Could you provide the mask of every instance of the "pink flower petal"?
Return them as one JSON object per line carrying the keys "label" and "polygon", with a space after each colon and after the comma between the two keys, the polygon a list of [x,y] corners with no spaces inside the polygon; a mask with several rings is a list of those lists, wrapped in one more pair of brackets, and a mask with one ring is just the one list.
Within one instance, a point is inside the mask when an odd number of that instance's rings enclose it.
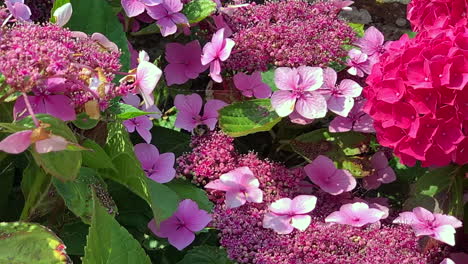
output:
{"label": "pink flower petal", "polygon": [[145,102],[146,107],[149,107],[154,104],[153,90],[154,90],[163,72],[155,65],[151,63],[146,61],[139,62],[136,75],[136,84],[140,91],[142,95]]}
{"label": "pink flower petal", "polygon": [[298,196],[297,196],[293,199],[291,207],[292,211],[296,214],[305,214],[310,212],[315,208],[317,200],[317,197],[316,197],[312,195],[300,195]]}
{"label": "pink flower petal", "polygon": [[287,116],[293,112],[295,107],[296,102],[296,98],[292,92],[291,91],[281,90],[283,91],[278,91],[274,92],[271,98],[271,103],[273,107],[279,116],[283,117]]}
{"label": "pink flower petal", "polygon": [[275,70],[274,79],[276,85],[278,89],[283,90],[294,90],[296,87],[299,81],[299,76],[296,69],[293,69],[285,67],[280,67]]}
{"label": "pink flower petal", "polygon": [[297,71],[300,77],[300,86],[302,89],[302,91],[313,91],[319,89],[323,84],[323,70],[319,67],[318,67],[301,66],[297,68]]}
{"label": "pink flower petal", "polygon": [[161,35],[164,37],[174,34],[177,30],[177,26],[170,18],[166,17],[162,18],[160,18],[157,22],[158,26],[160,27]]}
{"label": "pink flower petal", "polygon": [[139,15],[145,11],[145,5],[138,0],[121,0],[121,3],[123,8],[125,12],[128,17],[134,17]]}
{"label": "pink flower petal", "polygon": [[228,104],[220,100],[214,99],[212,99],[207,101],[204,107],[204,113],[202,117],[203,121],[203,123],[207,125],[210,129],[210,130],[214,130],[216,125],[219,113],[218,112],[220,109],[228,105]]}
{"label": "pink flower petal", "polygon": [[295,110],[301,115],[306,118],[311,119],[321,118],[325,116],[327,112],[327,103],[325,98],[320,94],[316,92],[307,92],[302,95],[302,97],[298,98],[295,106]]}
{"label": "pink flower petal", "polygon": [[180,203],[175,216],[182,221],[187,229],[193,232],[197,232],[205,228],[212,219],[210,215],[204,210],[200,210],[197,203],[189,199],[185,199]]}
{"label": "pink flower petal", "polygon": [[350,131],[353,127],[353,121],[350,119],[345,117],[339,116],[337,116],[331,121],[329,127],[329,131],[334,133],[341,132],[346,132]]}
{"label": "pink flower petal", "polygon": [[64,138],[60,136],[52,135],[47,139],[41,140],[36,142],[35,144],[35,148],[38,153],[46,153],[60,151],[65,150],[69,144],[69,142]]}
{"label": "pink flower petal", "polygon": [[147,170],[148,169],[152,169],[155,163],[159,158],[159,151],[156,146],[149,144],[141,143],[134,146],[135,155],[142,165],[143,169]]}
{"label": "pink flower petal", "polygon": [[155,171],[150,175],[149,176],[151,179],[159,183],[165,183],[169,182],[173,179],[174,179],[176,172],[174,168],[175,158],[175,157],[174,153],[162,153],[164,154],[160,154],[158,159],[154,161],[154,165],[153,167]]}
{"label": "pink flower petal", "polygon": [[30,130],[26,130],[18,132],[17,132],[8,136],[0,142],[0,151],[3,151],[12,154],[18,154],[23,152],[29,147],[31,143],[31,139],[32,131]]}
{"label": "pink flower petal", "polygon": [[309,215],[297,215],[292,217],[291,226],[301,231],[305,231],[310,224],[311,222],[311,216]]}
{"label": "pink flower petal", "polygon": [[291,219],[287,216],[280,216],[273,213],[266,213],[264,216],[262,224],[263,227],[272,229],[279,234],[290,234],[294,229],[294,228],[290,223]]}
{"label": "pink flower petal", "polygon": [[226,194],[226,200],[225,200],[227,208],[235,208],[241,206],[245,204],[247,200],[246,201],[246,196],[244,193],[236,191],[227,191]]}
{"label": "pink flower petal", "polygon": [[167,84],[168,85],[170,86],[174,84],[182,84],[186,83],[189,79],[185,74],[180,74],[186,71],[186,65],[182,64],[174,63],[169,63],[164,70],[165,75]]}

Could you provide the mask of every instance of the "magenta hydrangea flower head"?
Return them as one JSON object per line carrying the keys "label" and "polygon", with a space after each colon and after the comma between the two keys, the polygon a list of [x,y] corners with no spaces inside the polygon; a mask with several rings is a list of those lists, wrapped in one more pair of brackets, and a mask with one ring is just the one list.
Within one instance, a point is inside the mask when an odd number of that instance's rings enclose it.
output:
{"label": "magenta hydrangea flower head", "polygon": [[184,45],[179,43],[170,43],[166,44],[166,50],[165,57],[169,64],[168,64],[164,70],[166,81],[168,85],[178,84],[182,84],[186,82],[190,79],[196,79],[199,75],[201,73],[206,70],[207,67],[202,65],[200,60],[201,54],[201,48],[200,44],[197,39]]}
{"label": "magenta hydrangea flower head", "polygon": [[24,0],[5,0],[5,4],[13,17],[18,20],[21,21],[30,21],[30,18],[32,14],[30,9],[25,3],[24,5]]}
{"label": "magenta hydrangea flower head", "polygon": [[360,47],[362,52],[366,54],[368,57],[377,56],[377,57],[382,53],[385,51],[384,48],[384,35],[376,28],[372,26],[371,26],[364,32],[364,36],[357,41],[356,45]]}
{"label": "magenta hydrangea flower head", "polygon": [[462,222],[456,218],[452,216],[435,213],[433,213],[421,207],[416,207],[410,212],[404,212],[399,215],[393,222],[393,223],[410,225],[413,229],[417,237],[426,235],[452,246],[456,245],[455,244],[455,228],[458,228],[462,226]]}
{"label": "magenta hydrangea flower head", "polygon": [[53,134],[47,131],[44,127],[40,126],[32,130],[25,130],[14,133],[8,136],[0,142],[0,151],[12,154],[18,154],[24,152],[30,145],[34,144],[34,150],[38,153],[46,153],[60,151],[65,150],[71,143],[64,138]]}
{"label": "magenta hydrangea flower head", "polygon": [[375,172],[369,176],[365,177],[363,180],[363,185],[365,189],[369,190],[378,188],[381,184],[386,183],[390,183],[396,180],[396,175],[393,169],[389,166],[387,157],[386,157],[384,152],[380,151],[372,156],[370,160],[373,168]]}
{"label": "magenta hydrangea flower head", "polygon": [[269,86],[262,82],[262,78],[261,73],[257,71],[252,74],[253,75],[248,75],[244,73],[237,73],[233,78],[234,83],[236,88],[241,91],[242,95],[247,97],[264,98],[269,98],[272,92]]}
{"label": "magenta hydrangea flower head", "polygon": [[253,172],[247,167],[240,167],[220,176],[220,178],[207,184],[204,188],[211,189],[226,192],[226,204],[227,208],[235,208],[243,205],[247,202],[258,203],[262,203],[263,199],[263,192],[259,188],[259,183],[258,179],[254,176]]}
{"label": "magenta hydrangea flower head", "polygon": [[157,5],[163,2],[163,0],[121,0],[121,3],[123,8],[125,12],[128,17],[135,17],[143,13],[147,7],[149,7]]}
{"label": "magenta hydrangea flower head", "polygon": [[346,71],[352,75],[356,75],[359,77],[364,77],[364,74],[369,74],[371,70],[371,64],[369,59],[367,55],[361,51],[357,49],[351,49],[348,53],[349,58],[347,60],[347,64],[350,68]]}
{"label": "magenta hydrangea flower head", "polygon": [[218,110],[222,108],[228,104],[220,100],[214,99],[208,100],[203,108],[203,115],[199,115],[202,109],[203,104],[201,96],[197,94],[185,95],[180,94],[175,97],[174,104],[178,111],[177,117],[175,123],[175,127],[184,129],[188,131],[192,131],[196,126],[202,124],[207,125],[210,130],[214,130],[216,126],[218,119]]}
{"label": "magenta hydrangea flower head", "polygon": [[263,222],[263,227],[272,229],[279,234],[290,234],[295,228],[301,231],[305,231],[311,222],[311,217],[309,214],[315,207],[317,201],[317,197],[310,195],[299,195],[293,199],[287,198],[283,198],[276,201],[269,206],[270,212],[264,215]]}
{"label": "magenta hydrangea flower head", "polygon": [[177,24],[188,24],[188,20],[186,16],[180,12],[184,6],[180,0],[163,0],[163,3],[153,6],[147,7],[147,11],[149,16],[156,20],[157,20],[157,24],[160,28],[162,36],[165,37],[176,33],[177,29]]}
{"label": "magenta hydrangea flower head", "polygon": [[309,164],[304,167],[304,169],[307,175],[312,182],[320,187],[324,191],[333,195],[336,195],[353,190],[356,186],[357,183],[354,177],[347,170],[337,169],[335,165],[332,160],[325,156],[319,155],[316,159]]}
{"label": "magenta hydrangea flower head", "polygon": [[332,213],[326,217],[325,222],[338,223],[338,224],[349,225],[357,227],[361,227],[367,224],[371,224],[376,222],[380,220],[385,214],[385,212],[374,208],[370,208],[366,203],[356,202],[356,203],[341,205],[340,210]]}
{"label": "magenta hydrangea flower head", "polygon": [[[43,113],[51,115],[64,121],[71,121],[76,119],[76,114],[71,99],[62,94],[66,92],[65,78],[56,77],[47,79],[37,84],[37,86],[33,89],[35,96],[28,96],[28,99],[35,114]],[[24,98],[25,97],[19,97],[16,101],[14,107],[13,112],[15,120],[21,119],[29,115]]]}
{"label": "magenta hydrangea flower head", "polygon": [[227,60],[230,55],[235,43],[232,39],[226,38],[224,35],[224,28],[220,28],[212,37],[211,42],[208,42],[203,48],[203,53],[201,59],[202,65],[210,65],[210,75],[213,80],[214,81],[219,83],[222,82],[221,71],[221,63]]}
{"label": "magenta hydrangea flower head", "polygon": [[323,70],[323,77],[324,81],[322,86],[320,90],[321,94],[324,95],[327,100],[327,106],[329,110],[343,117],[347,117],[354,105],[354,98],[360,96],[362,91],[362,87],[357,83],[353,80],[347,79],[342,80],[340,84],[336,86],[337,76],[336,71],[329,67]]}
{"label": "magenta hydrangea flower head", "polygon": [[275,70],[275,83],[279,90],[274,92],[271,98],[271,102],[273,107],[279,116],[286,117],[295,111],[304,118],[312,119],[325,117],[327,110],[327,103],[325,97],[317,91],[323,84],[323,72],[321,68],[316,67],[301,66],[297,68],[292,68],[280,67]]}
{"label": "magenta hydrangea flower head", "polygon": [[349,113],[347,117],[338,116],[333,119],[330,123],[329,127],[329,131],[334,133],[341,132],[355,131],[365,133],[374,133],[375,131],[373,124],[373,119],[369,115],[365,113],[362,109],[366,102],[365,100],[360,100],[355,102],[353,107]]}
{"label": "magenta hydrangea flower head", "polygon": [[198,204],[189,199],[184,199],[179,205],[177,210],[174,215],[160,223],[159,228],[154,219],[148,223],[148,227],[157,237],[168,238],[169,243],[179,250],[181,250],[185,248],[193,242],[195,238],[195,232],[199,232],[207,226],[211,222],[212,218],[206,211],[199,209]]}
{"label": "magenta hydrangea flower head", "polygon": [[166,153],[160,154],[156,146],[149,144],[142,143],[135,145],[134,149],[137,157],[141,164],[143,169],[149,178],[159,183],[166,183],[171,181],[175,176],[176,171],[174,170],[175,156],[173,153]]}

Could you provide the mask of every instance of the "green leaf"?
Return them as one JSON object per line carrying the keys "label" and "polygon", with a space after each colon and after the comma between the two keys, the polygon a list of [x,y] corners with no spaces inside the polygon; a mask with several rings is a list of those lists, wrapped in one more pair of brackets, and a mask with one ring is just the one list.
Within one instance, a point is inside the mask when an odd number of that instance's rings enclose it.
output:
{"label": "green leaf", "polygon": [[195,247],[189,251],[187,253],[182,260],[176,264],[232,264],[233,262],[229,259],[225,250],[221,248],[213,246],[198,246],[200,247]]}
{"label": "green leaf", "polygon": [[51,12],[50,21],[51,23],[55,23],[56,21],[56,19],[53,14],[54,14],[55,10],[64,5],[71,2],[69,1],[71,0],[55,0],[53,4],[53,6]]}
{"label": "green leaf", "polygon": [[9,203],[9,198],[14,186],[13,187],[15,175],[15,165],[14,160],[9,158],[3,159],[6,155],[4,156],[0,153],[0,219],[4,219],[5,215],[9,211],[7,210]]}
{"label": "green leaf", "polygon": [[65,247],[62,241],[51,231],[45,227],[38,224],[21,222],[6,223],[0,223],[0,263],[23,264],[29,263],[40,264],[60,264],[71,263],[68,257],[63,250]]}
{"label": "green leaf", "polygon": [[121,24],[118,20],[109,4],[104,0],[71,0],[73,8],[73,13],[71,18],[67,25],[68,25],[71,30],[84,32],[88,34],[92,34],[96,32],[99,32],[103,34],[118,46],[122,53],[120,59],[122,66],[122,71],[128,71],[130,64],[130,58],[127,40]]}
{"label": "green leaf", "polygon": [[77,119],[71,122],[77,127],[83,130],[88,130],[94,128],[99,122],[99,120],[91,119],[85,112],[81,112],[83,113],[78,114],[76,118]]}
{"label": "green leaf", "polygon": [[[32,154],[37,163],[48,173],[64,181],[72,180],[76,178],[80,167],[81,167],[82,157],[81,152],[77,151],[64,150],[64,151],[46,153],[42,154],[32,151]],[[51,125],[48,129],[54,134],[62,137],[72,143],[77,143],[76,137],[67,125],[63,121],[51,116],[42,114],[39,114],[35,116],[43,123]],[[30,116],[18,122],[18,124],[30,129],[35,128],[34,122],[32,120]]]}
{"label": "green leaf", "polygon": [[233,137],[238,137],[262,131],[268,131],[280,121],[281,121],[281,117],[278,116],[272,107],[269,99],[255,99],[253,100],[234,103],[219,110],[219,120],[220,126],[225,133]]}
{"label": "green leaf", "polygon": [[214,1],[208,0],[194,0],[184,5],[182,12],[188,19],[190,24],[199,22],[206,18],[212,14],[216,11],[216,5]]}
{"label": "green leaf", "polygon": [[418,33],[417,32],[409,31],[404,34],[409,35],[407,36],[411,39],[415,38]]}
{"label": "green leaf", "polygon": [[143,249],[138,242],[133,238],[131,234],[116,221],[113,216],[109,215],[105,209],[97,202],[96,196],[94,196],[93,209],[93,214],[85,251],[85,255],[83,259],[83,264],[98,264],[102,263],[123,264],[131,264],[135,263],[142,264],[151,264],[150,260]]}
{"label": "green leaf", "polygon": [[153,23],[136,32],[131,32],[130,35],[133,36],[140,36],[153,34],[160,33],[160,29],[158,25],[155,23]]}
{"label": "green leaf", "polygon": [[30,161],[28,167],[24,170],[23,174],[23,178],[21,184],[22,191],[25,198],[25,204],[22,211],[20,219],[23,220],[28,220],[35,212],[38,207],[39,207],[40,203],[47,199],[48,192],[51,185],[51,177],[45,173],[42,169],[37,166],[35,162]]}
{"label": "green leaf", "polygon": [[67,206],[73,213],[81,218],[84,223],[90,223],[92,215],[92,196],[94,191],[97,194],[102,203],[110,213],[115,214],[117,209],[112,199],[108,193],[106,184],[96,173],[93,169],[82,167],[78,178],[71,182],[62,182],[54,178],[52,181],[57,191],[63,198]]}
{"label": "green leaf", "polygon": [[153,137],[152,138],[152,144],[156,145],[160,153],[169,152],[173,152],[177,158],[185,152],[191,151],[190,145],[189,147],[191,138],[189,134],[175,131],[174,130],[162,127],[154,127],[152,130]]}
{"label": "green leaf", "polygon": [[63,227],[58,235],[62,239],[64,243],[67,247],[67,253],[70,255],[77,255],[84,256],[84,249],[86,245],[86,238],[89,232],[89,226],[80,221],[81,222],[66,223]]}
{"label": "green leaf", "polygon": [[364,24],[354,23],[348,23],[349,26],[355,31],[358,38],[362,38],[364,35]]}
{"label": "green leaf", "polygon": [[175,179],[165,185],[176,192],[181,199],[190,199],[198,203],[199,208],[205,210],[209,212],[213,209],[213,204],[208,198],[207,193],[203,190],[188,182],[181,179]]}
{"label": "green leaf", "polygon": [[276,85],[274,80],[275,70],[277,69],[271,69],[271,70],[264,72],[261,73],[262,77],[262,82],[266,83],[270,88],[272,91],[276,91],[279,90]]}
{"label": "green leaf", "polygon": [[83,165],[90,168],[99,169],[104,169],[106,168],[115,169],[111,159],[101,146],[95,142],[87,138],[81,145],[86,148],[91,150],[82,152],[83,160]]}
{"label": "green leaf", "polygon": [[117,118],[121,120],[126,120],[141,116],[152,114],[160,114],[162,113],[154,112],[146,112],[139,109],[133,106],[119,102],[112,104],[108,109],[110,113],[116,114]]}

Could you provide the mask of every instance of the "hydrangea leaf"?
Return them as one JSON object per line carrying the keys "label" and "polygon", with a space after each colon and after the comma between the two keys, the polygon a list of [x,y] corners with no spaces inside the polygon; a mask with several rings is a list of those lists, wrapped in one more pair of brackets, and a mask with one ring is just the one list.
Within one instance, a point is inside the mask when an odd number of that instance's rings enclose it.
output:
{"label": "hydrangea leaf", "polygon": [[0,263],[7,263],[24,264],[28,263],[41,264],[62,264],[71,263],[71,261],[65,252],[65,246],[61,240],[50,230],[45,227],[38,224],[22,222],[16,222],[8,223],[4,222],[0,224]]}
{"label": "hydrangea leaf", "polygon": [[195,247],[187,252],[183,259],[176,264],[232,264],[233,262],[229,259],[225,250],[221,248],[213,246],[208,246],[204,245],[206,246],[201,246]]}
{"label": "hydrangea leaf", "polygon": [[146,112],[139,109],[133,106],[119,102],[112,104],[108,109],[109,112],[116,115],[118,119],[122,120],[126,120],[141,116],[152,114],[159,114],[161,113],[153,112]]}
{"label": "hydrangea leaf", "polygon": [[82,152],[83,158],[83,165],[90,168],[99,169],[104,169],[106,168],[115,169],[111,159],[100,145],[90,139],[87,139],[80,145],[91,150]]}
{"label": "hydrangea leaf", "polygon": [[277,69],[272,69],[261,73],[262,77],[262,82],[266,83],[270,88],[272,91],[276,91],[279,90],[276,85],[274,80],[275,70]]}
{"label": "hydrangea leaf", "polygon": [[358,38],[362,38],[363,37],[365,32],[364,31],[364,24],[354,23],[348,23],[349,26],[355,31],[356,35]]}
{"label": "hydrangea leaf", "polygon": [[37,211],[38,211],[40,204],[47,198],[47,194],[51,185],[51,177],[45,173],[42,169],[38,167],[36,163],[30,160],[28,167],[23,171],[23,178],[21,183],[21,187],[23,194],[25,198],[25,204],[22,211],[20,219],[23,220],[28,220],[31,215],[38,215]]}
{"label": "hydrangea leaf", "polygon": [[214,1],[210,0],[194,0],[184,5],[182,12],[187,18],[188,19],[190,24],[199,22],[206,18],[212,14],[216,11],[216,5]]}
{"label": "hydrangea leaf", "polygon": [[76,120],[72,121],[73,124],[79,128],[84,130],[88,130],[94,128],[99,122],[99,120],[96,120],[91,118],[84,112],[81,113],[76,116]]}
{"label": "hydrangea leaf", "polygon": [[76,215],[80,217],[84,223],[90,223],[92,215],[92,196],[94,191],[96,193],[98,198],[106,208],[109,213],[116,214],[118,209],[107,191],[107,187],[105,183],[96,173],[93,169],[82,167],[80,171],[78,178],[71,182],[62,182],[54,178],[52,181],[58,193],[60,194],[68,208]]}
{"label": "hydrangea leaf", "polygon": [[73,13],[71,18],[67,25],[68,25],[71,30],[84,32],[90,34],[97,32],[104,34],[107,38],[118,46],[122,53],[120,60],[123,67],[122,71],[128,71],[130,64],[130,55],[126,36],[122,26],[115,15],[111,7],[106,0],[71,0],[73,8]]}
{"label": "hydrangea leaf", "polygon": [[269,99],[256,99],[247,101],[234,103],[219,110],[219,123],[222,130],[231,137],[238,137],[262,131],[268,131],[274,127],[277,123],[281,121],[281,117],[278,116],[272,107]]}
{"label": "hydrangea leaf", "polygon": [[152,130],[153,137],[152,138],[152,143],[158,148],[161,153],[169,152],[173,152],[177,158],[185,152],[190,151],[190,135],[185,133],[179,132],[163,127],[154,127]]}
{"label": "hydrangea leaf", "polygon": [[83,259],[83,264],[109,263],[116,264],[131,264],[135,263],[142,264],[151,264],[151,261],[139,244],[126,229],[121,226],[114,217],[109,214],[105,208],[100,205],[95,195],[94,194],[93,213],[85,250],[85,255]]}
{"label": "hydrangea leaf", "polygon": [[175,179],[165,185],[176,192],[181,199],[190,199],[194,201],[198,204],[199,208],[205,210],[209,212],[213,209],[213,204],[208,198],[207,194],[204,190],[197,187],[189,182],[185,181],[181,179]]}

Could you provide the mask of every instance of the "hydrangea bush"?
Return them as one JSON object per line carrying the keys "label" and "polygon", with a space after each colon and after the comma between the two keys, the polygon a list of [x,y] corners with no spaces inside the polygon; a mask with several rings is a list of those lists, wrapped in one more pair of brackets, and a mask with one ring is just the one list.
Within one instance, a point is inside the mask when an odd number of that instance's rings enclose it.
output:
{"label": "hydrangea bush", "polygon": [[62,0],[49,1],[5,0],[0,9],[0,254],[0,263],[59,263],[280,264],[468,264],[467,243],[468,149],[468,93],[468,40],[466,0],[412,0],[408,6],[408,18],[414,31],[388,42],[377,28],[351,23],[340,16],[342,9],[350,9],[353,1],[329,0],[283,0],[262,2],[195,0]]}

